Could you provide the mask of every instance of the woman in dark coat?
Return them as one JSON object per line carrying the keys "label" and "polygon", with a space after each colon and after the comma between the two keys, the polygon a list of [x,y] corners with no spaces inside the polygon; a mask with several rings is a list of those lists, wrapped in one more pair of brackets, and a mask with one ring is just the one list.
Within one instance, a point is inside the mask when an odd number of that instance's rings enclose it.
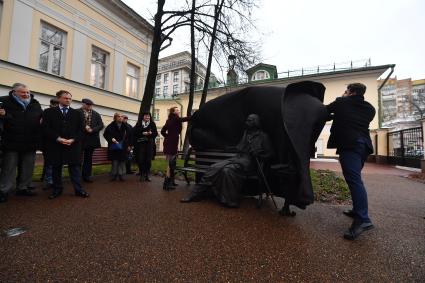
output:
{"label": "woman in dark coat", "polygon": [[158,135],[156,124],[152,121],[150,113],[144,113],[142,121],[137,123],[133,130],[133,142],[136,161],[138,165],[140,173],[140,181],[151,181],[149,176],[152,158],[153,160],[155,140]]}
{"label": "woman in dark coat", "polygon": [[166,190],[174,189],[175,184],[174,179],[174,172],[176,165],[176,160],[178,148],[179,136],[181,132],[183,122],[189,121],[190,117],[183,118],[179,117],[180,111],[178,107],[172,107],[169,111],[169,115],[167,120],[165,124],[161,130],[161,135],[164,136],[163,151],[166,157],[168,164],[166,176],[164,180],[163,189]]}
{"label": "woman in dark coat", "polygon": [[[120,113],[114,113],[114,121],[109,124],[106,128],[103,135],[108,143],[108,159],[112,161],[111,176],[111,181],[115,181],[117,178],[121,181],[124,181],[123,176],[126,172],[126,168],[125,165],[130,147],[130,138],[131,134],[129,128],[123,122],[124,115]],[[121,144],[120,149],[115,146]]]}

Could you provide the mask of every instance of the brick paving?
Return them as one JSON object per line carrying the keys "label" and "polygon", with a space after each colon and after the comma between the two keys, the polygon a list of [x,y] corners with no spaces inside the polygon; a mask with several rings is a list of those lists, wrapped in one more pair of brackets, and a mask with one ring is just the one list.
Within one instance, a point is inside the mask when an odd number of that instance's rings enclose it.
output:
{"label": "brick paving", "polygon": [[[161,178],[154,177],[152,183],[139,183],[136,176],[127,176],[126,182],[109,182],[107,176],[97,176],[94,183],[85,186],[92,196],[88,199],[75,198],[68,184],[63,196],[55,200],[47,200],[48,193],[38,190],[39,195],[32,198],[12,197],[8,203],[0,204],[0,230],[16,227],[28,227],[28,232],[19,236],[10,238],[0,237],[0,282],[232,282],[298,282],[302,281],[329,282],[425,282],[425,185],[401,177],[399,170],[366,165],[365,182],[369,192],[370,215],[376,227],[353,242],[342,239],[342,233],[350,224],[350,219],[342,215],[345,206],[316,203],[303,210],[294,209],[298,214],[294,219],[279,216],[268,201],[262,209],[256,209],[254,199],[244,199],[240,209],[227,209],[210,200],[197,203],[182,204],[178,201],[190,190],[182,182],[176,191],[166,192],[161,189]],[[312,167],[318,166],[322,168],[338,165],[320,164],[313,162]],[[283,205],[282,200],[278,198],[278,205]]]}

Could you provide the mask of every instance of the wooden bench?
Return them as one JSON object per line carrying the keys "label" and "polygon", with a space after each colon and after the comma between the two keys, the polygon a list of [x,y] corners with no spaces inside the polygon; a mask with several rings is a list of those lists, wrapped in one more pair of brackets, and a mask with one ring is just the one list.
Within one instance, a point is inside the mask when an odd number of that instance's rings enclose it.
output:
{"label": "wooden bench", "polygon": [[96,148],[94,151],[92,159],[92,164],[95,165],[99,165],[110,164],[111,162],[108,158],[107,154],[108,150],[107,147],[102,147],[100,148]]}
{"label": "wooden bench", "polygon": [[[176,172],[182,173],[188,185],[190,185],[190,181],[188,173],[195,173],[195,183],[199,182],[203,174],[208,171],[209,167],[213,164],[236,156],[237,152],[235,150],[231,150],[227,151],[214,149],[205,149],[197,150],[191,147],[190,146],[187,153],[182,155],[184,162],[183,166],[176,167]],[[268,186],[268,184],[264,184],[261,177],[259,176],[258,171],[252,174],[245,177],[247,181],[254,181],[258,182],[258,194],[259,198],[258,200],[257,207],[261,207],[262,203],[262,198],[264,192],[268,198],[269,194],[269,190],[264,190],[264,186]]]}

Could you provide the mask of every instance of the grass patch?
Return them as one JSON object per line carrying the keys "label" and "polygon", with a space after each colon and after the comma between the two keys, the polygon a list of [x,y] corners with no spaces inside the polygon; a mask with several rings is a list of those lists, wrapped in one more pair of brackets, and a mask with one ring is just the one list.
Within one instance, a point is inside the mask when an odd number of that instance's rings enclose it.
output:
{"label": "grass patch", "polygon": [[340,204],[347,203],[351,197],[350,192],[346,183],[344,179],[336,175],[335,172],[328,170],[314,170],[312,169],[310,170],[314,193],[315,197],[315,201]]}

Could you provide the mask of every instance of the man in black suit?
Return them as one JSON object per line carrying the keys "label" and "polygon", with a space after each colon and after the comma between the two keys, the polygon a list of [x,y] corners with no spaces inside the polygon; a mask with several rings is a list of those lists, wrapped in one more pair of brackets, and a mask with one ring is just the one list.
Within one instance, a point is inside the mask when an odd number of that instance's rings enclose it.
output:
{"label": "man in black suit", "polygon": [[93,101],[85,97],[82,101],[82,107],[78,110],[83,117],[84,121],[84,134],[82,142],[83,157],[82,174],[82,180],[89,183],[93,182],[91,175],[92,175],[92,158],[95,148],[99,148],[101,146],[100,141],[99,133],[104,127],[101,117],[99,113],[92,109],[94,104]]}
{"label": "man in black suit", "polygon": [[369,124],[373,120],[376,111],[372,105],[364,100],[364,94],[366,91],[366,86],[360,83],[348,84],[347,89],[343,95],[327,106],[327,108],[333,122],[331,129],[331,134],[328,143],[328,148],[336,148],[344,177],[349,187],[353,204],[353,209],[344,211],[347,216],[354,218],[352,225],[344,235],[344,239],[353,240],[358,237],[361,233],[374,227],[368,215],[368,206],[367,193],[361,177],[361,171],[367,156],[373,152],[373,148],[369,132]]}
{"label": "man in black suit", "polygon": [[62,177],[62,169],[64,164],[68,165],[69,175],[75,191],[75,195],[81,197],[89,197],[88,193],[82,188],[80,180],[81,176],[80,165],[81,143],[84,125],[83,118],[80,112],[70,107],[72,96],[67,90],[61,90],[56,93],[60,106],[46,109],[43,114],[43,121],[42,125],[45,138],[45,142],[47,150],[46,155],[48,164],[52,164],[53,192],[48,198],[53,199],[61,195],[63,190]]}

